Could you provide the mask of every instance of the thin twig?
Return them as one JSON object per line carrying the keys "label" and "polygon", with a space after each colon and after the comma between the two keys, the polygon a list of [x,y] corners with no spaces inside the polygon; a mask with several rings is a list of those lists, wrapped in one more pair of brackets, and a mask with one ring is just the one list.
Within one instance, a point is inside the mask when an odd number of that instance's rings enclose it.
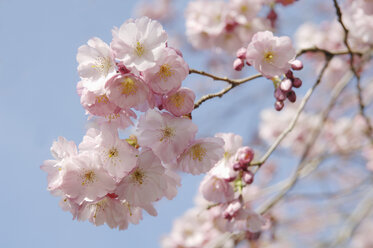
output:
{"label": "thin twig", "polygon": [[263,164],[282,141],[293,129],[298,121],[299,117],[303,110],[310,97],[314,91],[315,89],[320,83],[325,71],[327,68],[331,59],[332,59],[332,56],[326,56],[326,60],[324,65],[314,85],[308,90],[306,94],[303,98],[301,103],[297,110],[296,114],[286,129],[278,136],[276,140],[262,157],[259,161],[255,161],[250,164],[250,166],[260,166]]}
{"label": "thin twig", "polygon": [[368,137],[373,144],[373,130],[371,122],[369,118],[365,113],[365,107],[362,96],[362,90],[360,81],[360,75],[357,69],[355,68],[354,63],[354,54],[355,54],[352,50],[349,44],[348,39],[349,31],[343,21],[342,16],[342,12],[338,3],[337,0],[333,0],[334,5],[338,19],[338,21],[342,27],[344,31],[344,43],[347,49],[350,56],[350,67],[355,76],[357,80],[356,88],[357,90],[357,94],[359,106],[359,113],[364,119],[366,123],[367,127],[367,133]]}

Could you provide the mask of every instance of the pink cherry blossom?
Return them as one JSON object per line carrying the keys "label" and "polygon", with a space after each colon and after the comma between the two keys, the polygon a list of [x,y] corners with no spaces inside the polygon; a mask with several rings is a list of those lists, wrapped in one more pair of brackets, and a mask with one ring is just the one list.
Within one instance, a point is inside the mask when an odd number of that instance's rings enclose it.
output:
{"label": "pink cherry blossom", "polygon": [[225,180],[208,174],[208,176],[207,174],[202,182],[201,182],[199,190],[200,190],[204,198],[209,201],[219,203],[224,203],[233,200],[234,194],[234,192],[232,186]]}
{"label": "pink cherry blossom", "polygon": [[181,83],[186,77],[189,73],[189,68],[182,56],[178,55],[174,49],[170,48],[163,48],[155,66],[148,69],[144,72],[144,76],[145,80],[148,84],[152,91],[158,94],[168,94],[175,91],[181,87]]}
{"label": "pink cherry blossom", "polygon": [[50,150],[55,160],[46,160],[40,168],[48,174],[47,178],[48,182],[48,190],[53,194],[55,194],[57,189],[61,185],[63,176],[66,170],[65,166],[69,159],[69,158],[74,157],[78,155],[77,147],[73,141],[68,141],[63,137],[58,137],[58,140],[53,142],[52,146]]}
{"label": "pink cherry blossom", "polygon": [[181,117],[174,117],[167,113],[163,113],[153,110],[148,110],[144,115],[140,117],[137,127],[138,136],[138,142],[140,146],[148,147],[152,149],[155,154],[165,163],[173,162],[187,147],[192,140],[193,140],[198,128],[190,119]]}
{"label": "pink cherry blossom", "polygon": [[81,204],[84,201],[94,201],[101,197],[105,196],[106,194],[111,192],[115,189],[116,185],[115,181],[111,177],[102,166],[99,159],[95,153],[83,153],[76,157],[72,158],[66,166],[66,171],[63,177],[63,182],[60,187],[61,191],[63,191],[66,195],[68,197],[74,200],[77,204]]}
{"label": "pink cherry blossom", "polygon": [[118,186],[115,192],[119,197],[119,199],[128,201],[131,205],[143,207],[155,201],[160,199],[166,195],[167,186],[167,176],[165,173],[165,169],[162,165],[160,160],[156,156],[150,149],[145,149],[140,152],[137,166],[133,169],[129,175],[124,178],[122,182]]}
{"label": "pink cherry blossom", "polygon": [[77,60],[79,64],[78,69],[79,74],[82,79],[87,80],[85,86],[88,90],[97,94],[103,94],[106,81],[113,76],[116,72],[115,63],[112,52],[109,46],[99,38],[94,37],[88,41],[88,45],[84,45],[78,48]]}
{"label": "pink cherry blossom", "polygon": [[246,60],[257,70],[262,73],[265,77],[270,78],[286,73],[291,67],[290,61],[294,59],[295,55],[295,50],[292,45],[290,38],[285,36],[279,37],[273,36],[272,32],[268,31],[259,32],[254,35],[251,42],[247,47]]}
{"label": "pink cherry blossom", "polygon": [[182,153],[178,159],[178,168],[183,171],[195,175],[208,172],[222,157],[224,152],[223,147],[224,143],[223,139],[215,137],[211,137],[197,140],[191,143],[187,149]]}
{"label": "pink cherry blossom", "polygon": [[129,108],[138,106],[147,102],[149,97],[149,90],[147,86],[144,81],[140,78],[130,73],[125,74],[116,75],[109,80],[106,85],[107,96],[110,101],[114,103],[118,106],[124,109],[129,109]]}
{"label": "pink cherry blossom", "polygon": [[125,22],[120,28],[116,28],[112,31],[113,39],[111,46],[115,54],[115,58],[122,62],[127,68],[135,68],[140,71],[143,71],[156,65],[156,61],[161,54],[162,50],[166,45],[167,35],[159,22],[152,20],[147,17],[143,17],[133,20],[131,19]]}
{"label": "pink cherry blossom", "polygon": [[135,167],[137,162],[138,150],[131,146],[124,140],[120,139],[116,130],[115,131],[110,129],[109,126],[103,126],[101,131],[94,131],[90,128],[89,136],[83,140],[82,144],[79,147],[81,151],[93,152],[93,150],[97,152],[100,159],[103,165],[103,168],[107,170],[108,173],[118,181],[119,181],[131,171]]}
{"label": "pink cherry blossom", "polygon": [[174,93],[163,98],[163,107],[171,113],[176,116],[181,116],[186,115],[192,112],[194,108],[195,95],[193,91],[187,88],[182,88],[180,89]]}

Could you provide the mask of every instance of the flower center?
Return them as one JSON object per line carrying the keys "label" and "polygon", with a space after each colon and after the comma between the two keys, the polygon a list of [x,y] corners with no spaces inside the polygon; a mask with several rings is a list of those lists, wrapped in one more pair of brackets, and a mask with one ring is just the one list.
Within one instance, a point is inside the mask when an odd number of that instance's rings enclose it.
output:
{"label": "flower center", "polygon": [[266,62],[271,63],[273,61],[274,55],[271,51],[267,52],[266,52],[264,56],[264,58]]}
{"label": "flower center", "polygon": [[144,54],[145,50],[143,45],[138,41],[136,44],[135,51],[136,54],[140,57]]}
{"label": "flower center", "polygon": [[105,94],[103,95],[97,96],[96,99],[97,103],[108,103],[109,99],[108,98]]}
{"label": "flower center", "polygon": [[172,76],[171,66],[167,64],[163,64],[160,68],[159,72],[159,76],[163,81],[167,81],[168,77]]}
{"label": "flower center", "polygon": [[201,162],[206,154],[207,152],[206,148],[204,148],[201,144],[197,144],[195,145],[190,149],[190,153],[193,159],[193,160],[197,160]]}
{"label": "flower center", "polygon": [[175,130],[173,128],[166,126],[162,131],[162,136],[160,140],[162,143],[162,141],[170,138],[174,136],[175,134]]}
{"label": "flower center", "polygon": [[137,168],[132,174],[132,180],[137,183],[141,185],[142,184],[143,184],[145,176],[145,173],[139,168]]}
{"label": "flower center", "polygon": [[170,100],[177,108],[181,108],[182,107],[184,103],[184,98],[185,100],[184,96],[178,93],[174,94],[170,99]]}
{"label": "flower center", "polygon": [[240,8],[241,13],[246,13],[248,10],[248,6],[246,5],[242,5]]}
{"label": "flower center", "polygon": [[83,175],[80,177],[83,179],[82,183],[82,187],[83,186],[87,184],[93,183],[95,181],[96,177],[96,175],[94,171],[92,170],[88,170],[90,171],[85,171]]}
{"label": "flower center", "polygon": [[98,57],[97,59],[96,57],[95,64],[91,66],[96,69],[99,72],[105,76],[107,76],[111,67],[113,66],[110,58],[108,57]]}
{"label": "flower center", "polygon": [[137,91],[138,88],[135,81],[132,79],[128,77],[127,78],[126,77],[122,83],[121,82],[122,88],[122,94],[127,95],[134,95]]}
{"label": "flower center", "polygon": [[116,157],[118,157],[118,150],[114,147],[112,148],[108,151],[108,154],[109,158]]}

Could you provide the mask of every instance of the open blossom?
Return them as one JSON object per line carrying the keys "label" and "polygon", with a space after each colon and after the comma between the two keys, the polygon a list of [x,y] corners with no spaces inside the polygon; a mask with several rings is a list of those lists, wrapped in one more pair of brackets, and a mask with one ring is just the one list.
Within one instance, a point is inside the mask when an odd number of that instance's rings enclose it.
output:
{"label": "open blossom", "polygon": [[57,141],[53,142],[53,144],[50,150],[55,160],[46,160],[41,167],[41,169],[48,173],[48,189],[53,193],[61,185],[63,176],[65,172],[65,162],[70,158],[78,155],[76,144],[72,141],[68,141],[63,137],[59,137]]}
{"label": "open blossom", "polygon": [[87,138],[83,138],[83,142],[79,145],[80,151],[89,151],[91,152],[96,151],[104,167],[110,175],[118,180],[118,181],[128,174],[135,167],[137,162],[138,150],[131,146],[124,140],[120,139],[116,130],[111,130],[107,127],[105,125],[102,129],[102,131],[89,129],[87,133]]}
{"label": "open blossom", "polygon": [[160,56],[155,66],[145,71],[144,74],[145,81],[146,81],[153,92],[160,94],[167,94],[177,90],[181,87],[182,82],[186,77],[189,73],[189,68],[182,56],[178,55],[174,49],[170,48],[163,48]]}
{"label": "open blossom", "polygon": [[253,233],[260,232],[265,223],[265,221],[263,217],[255,212],[249,208],[242,207],[235,214],[227,223],[226,227],[228,231],[232,232],[249,231]]}
{"label": "open blossom", "polygon": [[167,35],[159,22],[152,20],[147,17],[143,17],[133,20],[131,19],[123,24],[120,28],[116,28],[112,31],[113,39],[111,46],[115,54],[115,58],[122,62],[127,68],[135,68],[139,71],[143,71],[156,65],[156,61],[160,57],[162,50],[166,47]]}
{"label": "open blossom", "polygon": [[84,45],[78,48],[77,60],[79,64],[78,69],[79,74],[82,79],[85,79],[85,86],[88,90],[96,93],[97,94],[102,94],[103,92],[106,81],[116,73],[115,61],[111,50],[109,46],[99,38],[95,37],[88,41],[88,45]]}
{"label": "open blossom", "polygon": [[182,88],[178,90],[178,91],[163,98],[163,107],[171,113],[176,116],[181,116],[186,115],[192,112],[194,108],[195,95],[193,91],[187,88]]}
{"label": "open blossom", "polygon": [[233,200],[234,195],[234,191],[231,185],[225,180],[212,175],[208,174],[201,183],[200,186],[200,191],[205,199],[212,202],[221,203],[227,202]]}
{"label": "open blossom", "polygon": [[163,197],[167,189],[167,176],[165,173],[165,169],[162,165],[161,162],[150,149],[145,149],[140,153],[137,166],[133,169],[129,175],[122,180],[115,192],[119,197],[119,199],[128,201],[131,205],[143,207]]}
{"label": "open blossom", "polygon": [[138,224],[142,217],[142,213],[141,208],[130,206],[127,202],[118,200],[108,196],[106,196],[98,201],[92,202],[85,202],[81,207],[77,215],[78,220],[88,220],[97,226],[103,225],[105,223],[111,228],[117,228],[121,230],[127,229],[129,223]]}
{"label": "open blossom", "polygon": [[149,98],[149,90],[147,86],[144,81],[140,78],[131,73],[121,74],[116,75],[109,80],[106,85],[107,95],[108,99],[123,109],[127,109],[138,106],[147,102]]}
{"label": "open blossom", "polygon": [[210,170],[223,155],[224,151],[223,149],[224,141],[220,138],[214,137],[206,138],[194,141],[189,146],[180,156],[177,162],[178,164],[178,168],[183,171],[195,175],[199,174],[204,173]]}
{"label": "open blossom", "polygon": [[139,145],[151,148],[156,155],[165,163],[173,162],[187,147],[194,138],[198,128],[190,119],[181,117],[174,117],[167,113],[163,113],[153,110],[148,110],[144,115],[140,117],[137,127]]}
{"label": "open blossom", "polygon": [[294,59],[295,55],[295,50],[292,45],[290,38],[285,36],[279,37],[273,36],[272,32],[268,31],[259,32],[254,35],[251,42],[247,48],[246,58],[247,62],[254,66],[255,69],[262,73],[265,77],[270,78],[281,75],[287,72],[291,67],[290,61]]}
{"label": "open blossom", "polygon": [[71,159],[66,165],[66,171],[63,177],[63,181],[60,187],[61,191],[65,193],[65,195],[74,201],[75,203],[80,204],[84,201],[94,201],[101,197],[105,196],[107,193],[111,193],[116,187],[116,183],[103,167],[100,161],[94,153],[83,153],[78,156]]}

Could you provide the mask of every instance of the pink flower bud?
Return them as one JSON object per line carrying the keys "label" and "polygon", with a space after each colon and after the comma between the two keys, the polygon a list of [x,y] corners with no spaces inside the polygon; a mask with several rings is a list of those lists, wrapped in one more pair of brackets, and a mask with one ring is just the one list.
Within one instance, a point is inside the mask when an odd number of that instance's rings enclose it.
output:
{"label": "pink flower bud", "polygon": [[286,99],[286,95],[285,92],[283,92],[280,88],[279,86],[275,91],[274,93],[274,97],[279,101],[284,101]]}
{"label": "pink flower bud", "polygon": [[293,73],[291,70],[288,70],[285,75],[286,75],[287,78],[292,79],[294,78]]}
{"label": "pink flower bud", "polygon": [[295,61],[291,62],[291,68],[294,70],[302,70],[303,68],[303,63],[299,60],[293,60]]}
{"label": "pink flower bud", "polygon": [[223,213],[224,218],[229,219],[230,219],[236,216],[238,212],[242,207],[242,205],[240,201],[238,200],[234,200],[229,204]]}
{"label": "pink flower bud", "polygon": [[292,86],[292,81],[290,79],[286,78],[287,79],[282,80],[280,84],[280,89],[285,92],[289,92],[291,90]]}
{"label": "pink flower bud", "polygon": [[246,54],[247,50],[245,47],[241,47],[241,48],[237,50],[236,55],[236,57],[240,59],[244,59],[246,58]]}
{"label": "pink flower bud", "polygon": [[274,107],[275,105],[275,109],[278,111],[283,110],[281,109],[285,106],[284,105],[283,101],[276,101]]}
{"label": "pink flower bud", "polygon": [[238,171],[242,169],[242,167],[240,163],[235,163],[233,166],[233,170],[236,171]]}
{"label": "pink flower bud", "polygon": [[254,174],[250,171],[245,171],[242,176],[242,180],[247,184],[251,184],[253,182],[254,178]]}
{"label": "pink flower bud", "polygon": [[293,82],[293,86],[296,88],[297,88],[301,87],[302,83],[302,81],[298,78],[294,78]]}
{"label": "pink flower bud", "polygon": [[244,61],[241,59],[237,58],[237,60],[236,58],[233,64],[233,69],[237,71],[241,71],[244,66]]}
{"label": "pink flower bud", "polygon": [[230,32],[234,31],[235,28],[238,24],[236,21],[232,20],[228,21],[227,21],[225,26],[225,30],[226,32]]}
{"label": "pink flower bud", "polygon": [[236,154],[236,159],[241,165],[245,165],[245,167],[251,162],[254,156],[254,152],[250,147],[246,146],[244,147],[239,148]]}
{"label": "pink flower bud", "polygon": [[287,98],[288,98],[290,102],[294,103],[296,100],[296,93],[294,91],[290,91],[289,93],[288,91]]}
{"label": "pink flower bud", "polygon": [[272,27],[275,27],[275,23],[278,17],[278,16],[274,9],[272,8],[269,13],[268,12],[267,18],[270,22]]}

